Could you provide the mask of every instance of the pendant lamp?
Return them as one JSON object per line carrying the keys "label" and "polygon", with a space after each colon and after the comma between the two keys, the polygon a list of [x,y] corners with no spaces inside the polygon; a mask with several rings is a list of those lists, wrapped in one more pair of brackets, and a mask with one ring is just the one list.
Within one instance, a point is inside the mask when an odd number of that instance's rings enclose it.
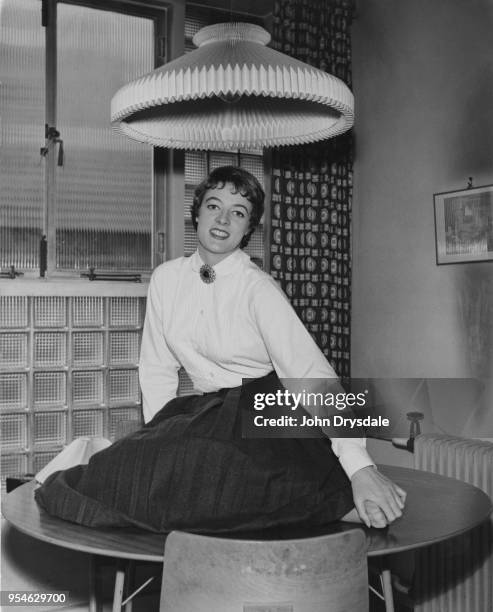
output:
{"label": "pendant lamp", "polygon": [[130,138],[156,146],[181,149],[233,150],[302,144],[329,138],[348,130],[352,126],[354,102],[352,93],[341,80],[323,71],[269,48],[270,34],[260,26],[247,23],[221,23],[202,28],[193,38],[196,49],[123,86],[113,97],[111,105],[111,122]]}

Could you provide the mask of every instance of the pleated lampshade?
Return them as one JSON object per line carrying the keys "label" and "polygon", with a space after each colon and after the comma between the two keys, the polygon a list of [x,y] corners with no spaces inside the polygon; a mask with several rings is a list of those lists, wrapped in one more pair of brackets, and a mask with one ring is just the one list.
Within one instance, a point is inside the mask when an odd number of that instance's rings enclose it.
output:
{"label": "pleated lampshade", "polygon": [[180,149],[234,150],[299,144],[312,142],[332,137],[349,129],[353,123],[354,98],[351,92],[341,80],[329,74],[267,47],[270,40],[270,34],[259,26],[246,23],[224,23],[203,27],[192,39],[198,48],[127,84],[114,95],[111,105],[111,122],[130,138],[156,146]]}

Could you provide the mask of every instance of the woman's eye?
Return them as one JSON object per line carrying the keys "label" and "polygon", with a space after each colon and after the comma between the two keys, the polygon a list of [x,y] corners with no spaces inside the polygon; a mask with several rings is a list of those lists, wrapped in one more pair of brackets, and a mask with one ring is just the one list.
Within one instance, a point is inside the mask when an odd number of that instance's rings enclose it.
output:
{"label": "woman's eye", "polygon": [[207,205],[207,209],[210,210],[214,210],[218,208],[219,207],[215,204],[210,203],[208,204]]}
{"label": "woman's eye", "polygon": [[236,217],[237,216],[241,218],[244,218],[245,216],[245,214],[241,211],[233,211],[233,213]]}

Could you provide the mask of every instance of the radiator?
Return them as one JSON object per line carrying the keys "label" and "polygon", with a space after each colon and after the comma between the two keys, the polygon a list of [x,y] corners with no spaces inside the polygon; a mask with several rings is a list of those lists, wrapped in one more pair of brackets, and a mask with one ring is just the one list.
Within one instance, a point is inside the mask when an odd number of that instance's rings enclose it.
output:
{"label": "radiator", "polygon": [[[472,531],[449,541],[422,549],[416,553],[413,592],[414,612],[493,612],[493,524],[491,520]],[[455,478],[476,486],[493,498],[493,443],[484,442],[435,434],[424,434],[415,438],[414,461],[415,468]],[[447,508],[443,508],[443,512],[447,513]]]}

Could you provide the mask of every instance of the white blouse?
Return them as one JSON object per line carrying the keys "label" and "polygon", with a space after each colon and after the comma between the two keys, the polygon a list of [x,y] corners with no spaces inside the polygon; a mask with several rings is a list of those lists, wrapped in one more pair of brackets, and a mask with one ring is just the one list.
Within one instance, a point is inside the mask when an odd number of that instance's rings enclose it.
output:
{"label": "white blouse", "polygon": [[[242,379],[263,377],[274,369],[279,378],[337,378],[336,374],[298,317],[284,294],[273,279],[254,264],[244,252],[239,249],[213,267],[216,274],[214,282],[207,284],[200,279],[199,270],[203,263],[197,251],[190,257],[182,257],[162,264],[155,269],[150,282],[140,358],[139,373],[143,397],[144,418],[147,423],[170,399],[177,396],[179,367],[184,367],[193,383],[195,391],[203,393],[242,385]],[[356,471],[373,463],[366,450],[364,438],[331,438],[333,450],[350,478]]]}

